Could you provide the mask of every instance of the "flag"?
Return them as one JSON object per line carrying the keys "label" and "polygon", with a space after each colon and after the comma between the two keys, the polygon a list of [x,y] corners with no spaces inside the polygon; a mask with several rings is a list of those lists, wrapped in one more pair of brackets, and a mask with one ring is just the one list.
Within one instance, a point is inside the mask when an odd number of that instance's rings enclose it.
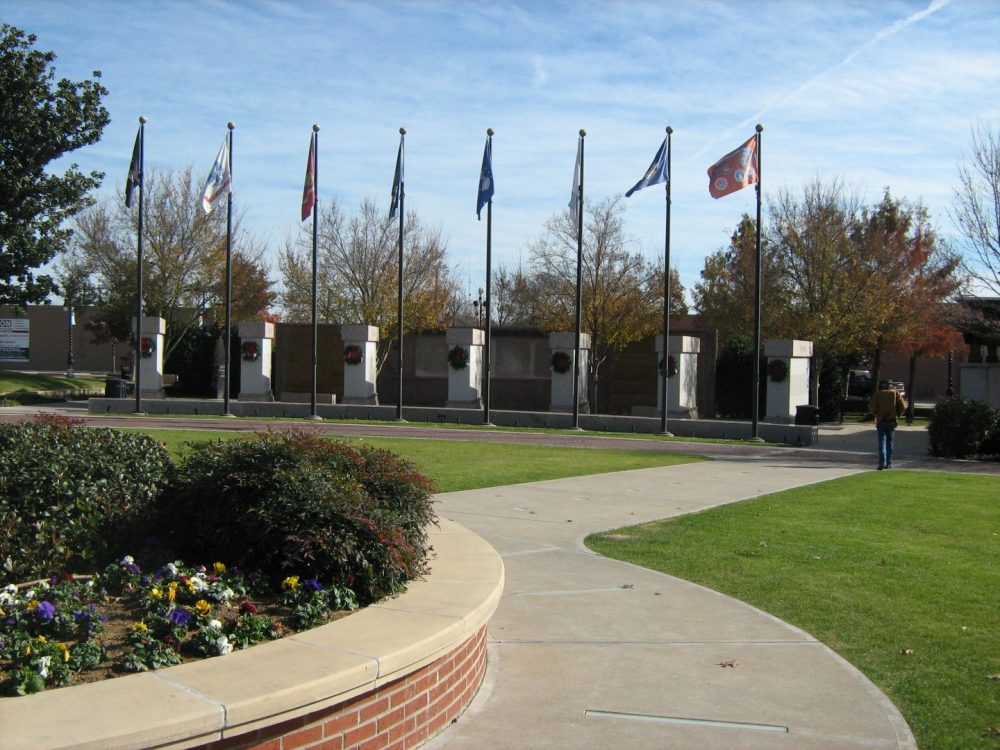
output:
{"label": "flag", "polygon": [[579,221],[580,201],[580,182],[581,164],[583,157],[583,137],[581,136],[578,142],[578,148],[575,165],[571,197],[569,204],[571,222],[574,227],[578,226]]}
{"label": "flag", "polygon": [[301,221],[306,220],[312,213],[316,198],[316,183],[315,132],[311,137],[304,183],[301,208]]}
{"label": "flag", "polygon": [[487,137],[483,158],[479,182],[479,190],[477,200],[477,218],[481,220],[481,210],[492,198],[494,194],[494,185],[492,169],[492,160],[491,139]]}
{"label": "flag", "polygon": [[202,201],[202,206],[206,214],[210,213],[216,202],[231,192],[231,174],[229,162],[229,140],[227,135],[219,152],[204,186]]}
{"label": "flag", "polygon": [[130,164],[125,191],[125,205],[130,208],[132,204],[132,194],[141,177],[141,164],[142,160],[141,147],[141,128],[137,133]]}
{"label": "flag", "polygon": [[640,189],[668,181],[667,166],[667,138],[664,139],[652,162],[642,179],[635,184],[624,196],[630,197],[633,193]]}
{"label": "flag", "polygon": [[756,136],[753,136],[738,148],[727,154],[710,167],[707,172],[710,179],[709,189],[713,198],[719,198],[741,189],[758,181],[756,159]]}
{"label": "flag", "polygon": [[400,142],[395,169],[392,187],[391,198],[391,203],[389,213],[389,220],[395,216],[398,209],[403,190],[404,176],[403,145],[403,135],[401,134]]}

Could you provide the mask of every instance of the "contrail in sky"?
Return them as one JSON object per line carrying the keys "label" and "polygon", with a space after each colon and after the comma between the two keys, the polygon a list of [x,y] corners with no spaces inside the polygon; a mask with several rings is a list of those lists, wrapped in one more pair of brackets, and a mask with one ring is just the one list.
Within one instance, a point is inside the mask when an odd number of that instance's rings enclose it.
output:
{"label": "contrail in sky", "polygon": [[873,37],[848,55],[840,62],[815,75],[792,91],[774,101],[764,108],[743,121],[737,126],[718,138],[714,139],[686,161],[697,158],[721,142],[727,142],[737,134],[760,121],[767,112],[800,94],[826,75],[848,65],[861,54],[887,38],[918,22],[951,3],[952,0],[932,0],[926,9],[916,12],[905,18],[897,21],[876,33]]}

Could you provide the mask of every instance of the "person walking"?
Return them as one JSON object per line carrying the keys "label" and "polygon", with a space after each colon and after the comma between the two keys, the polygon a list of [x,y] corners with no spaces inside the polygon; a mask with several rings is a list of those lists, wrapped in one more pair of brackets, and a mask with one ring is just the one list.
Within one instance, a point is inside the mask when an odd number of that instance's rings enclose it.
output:
{"label": "person walking", "polygon": [[897,425],[898,419],[906,410],[906,403],[901,393],[892,388],[888,380],[879,380],[878,389],[872,396],[869,402],[869,411],[875,416],[878,445],[878,470],[888,469],[892,468],[892,460],[894,431]]}

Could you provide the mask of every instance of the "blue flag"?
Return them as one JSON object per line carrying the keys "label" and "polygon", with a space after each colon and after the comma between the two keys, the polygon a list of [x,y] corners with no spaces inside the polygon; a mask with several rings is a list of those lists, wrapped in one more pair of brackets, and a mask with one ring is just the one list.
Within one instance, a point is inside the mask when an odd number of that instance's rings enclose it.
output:
{"label": "blue flag", "polygon": [[479,189],[477,201],[477,219],[481,219],[481,210],[492,198],[494,194],[494,185],[492,169],[492,156],[491,139],[487,138],[486,144],[484,148],[484,152],[479,181]]}
{"label": "blue flag", "polygon": [[400,201],[403,195],[404,173],[403,148],[404,142],[404,136],[401,134],[400,142],[392,187],[392,194],[389,215],[389,219],[394,218],[398,210]]}
{"label": "blue flag", "polygon": [[666,154],[667,152],[667,138],[664,139],[651,164],[642,179],[635,184],[624,196],[629,197],[635,192],[643,188],[668,181]]}

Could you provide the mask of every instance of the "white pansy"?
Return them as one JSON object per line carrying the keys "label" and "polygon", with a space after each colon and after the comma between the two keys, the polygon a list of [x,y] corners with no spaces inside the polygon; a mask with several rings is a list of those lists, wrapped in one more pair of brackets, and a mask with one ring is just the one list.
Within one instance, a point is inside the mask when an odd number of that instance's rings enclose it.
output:
{"label": "white pansy", "polygon": [[223,627],[221,621],[215,619],[209,620],[208,626],[209,628],[219,630],[221,631]]}
{"label": "white pansy", "polygon": [[48,678],[48,670],[51,660],[52,656],[42,656],[38,661],[38,671],[39,675],[43,678]]}
{"label": "white pansy", "polygon": [[130,555],[126,555],[121,559],[120,564],[124,566],[129,565],[134,565],[134,558]]}
{"label": "white pansy", "polygon": [[173,563],[169,563],[165,566],[168,573],[172,576],[177,576],[179,572],[178,567]]}
{"label": "white pansy", "polygon": [[219,655],[226,655],[232,652],[233,646],[225,635],[224,635],[215,640]]}

